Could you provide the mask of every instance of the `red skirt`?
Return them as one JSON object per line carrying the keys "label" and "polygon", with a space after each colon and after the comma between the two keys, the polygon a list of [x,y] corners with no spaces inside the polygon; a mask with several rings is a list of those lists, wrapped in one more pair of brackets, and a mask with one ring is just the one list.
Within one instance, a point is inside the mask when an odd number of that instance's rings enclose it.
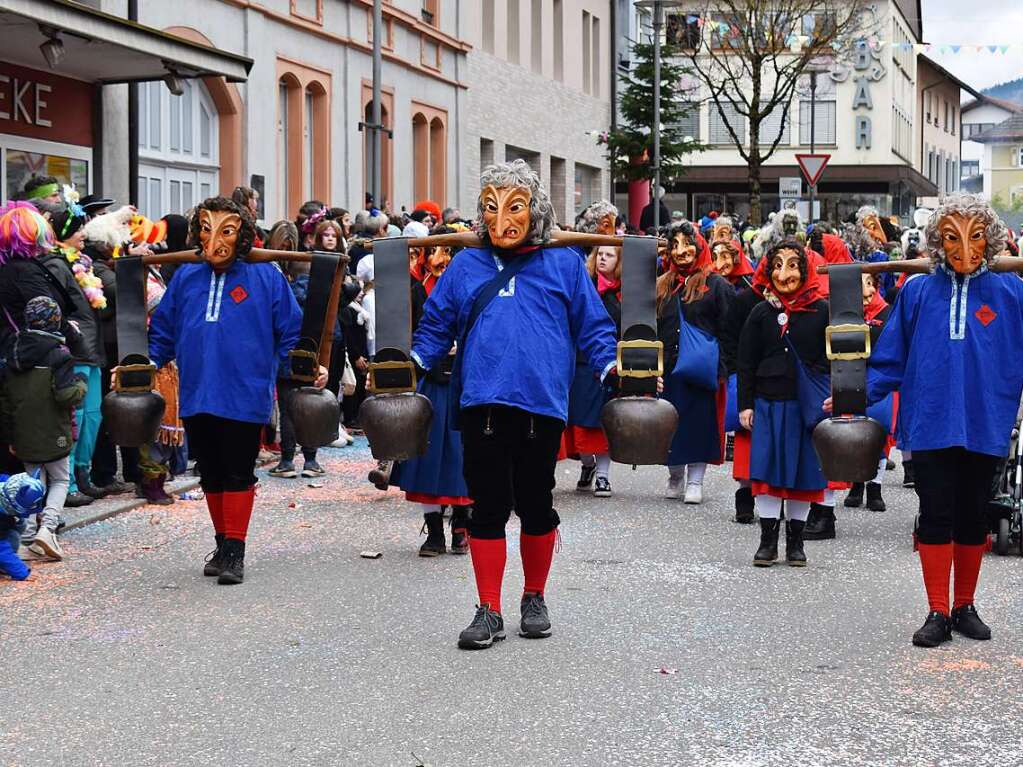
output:
{"label": "red skirt", "polygon": [[605,454],[609,452],[608,442],[602,428],[568,425],[562,435],[561,446],[557,460],[576,459],[582,454]]}
{"label": "red skirt", "polygon": [[447,505],[454,506],[463,506],[472,505],[472,499],[464,497],[436,496],[420,493],[406,492],[406,501],[424,504],[434,504],[443,506]]}
{"label": "red skirt", "polygon": [[734,433],[733,462],[733,478],[736,480],[749,480],[750,468],[751,433],[743,428]]}
{"label": "red skirt", "polygon": [[756,481],[751,482],[752,495],[756,496],[761,495],[766,495],[787,500],[802,501],[812,503],[819,503],[823,500],[824,494],[824,490],[801,490],[785,488],[777,488],[762,482]]}

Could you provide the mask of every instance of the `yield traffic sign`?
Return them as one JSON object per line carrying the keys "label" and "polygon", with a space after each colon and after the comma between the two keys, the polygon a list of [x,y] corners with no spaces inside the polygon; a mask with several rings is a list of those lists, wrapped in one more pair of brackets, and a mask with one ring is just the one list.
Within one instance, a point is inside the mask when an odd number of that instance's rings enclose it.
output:
{"label": "yield traffic sign", "polygon": [[831,157],[831,154],[814,154],[806,153],[804,154],[796,154],[795,156],[804,176],[811,187],[816,185]]}

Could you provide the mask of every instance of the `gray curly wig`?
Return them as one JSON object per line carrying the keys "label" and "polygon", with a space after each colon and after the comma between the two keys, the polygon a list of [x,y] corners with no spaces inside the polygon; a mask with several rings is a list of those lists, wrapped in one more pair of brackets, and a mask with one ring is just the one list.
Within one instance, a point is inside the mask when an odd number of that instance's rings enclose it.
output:
{"label": "gray curly wig", "polygon": [[865,260],[876,251],[883,249],[881,244],[867,231],[864,225],[867,218],[872,216],[880,219],[879,211],[875,207],[868,205],[863,205],[856,211],[855,222],[847,231],[846,238],[855,258],[859,260]]}
{"label": "gray curly wig", "polygon": [[944,217],[957,214],[969,217],[977,217],[984,223],[987,244],[984,256],[985,261],[989,263],[1005,249],[1009,234],[1007,226],[998,216],[992,206],[978,195],[966,194],[957,194],[941,198],[938,207],[931,216],[924,228],[924,239],[930,257],[936,264],[944,261],[945,255],[941,240],[940,223]]}
{"label": "gray curly wig", "polygon": [[590,233],[596,233],[598,225],[601,219],[608,215],[610,215],[617,219],[619,212],[616,206],[605,200],[601,200],[593,203],[582,212],[577,220],[577,230],[581,232]]}
{"label": "gray curly wig", "polygon": [[[531,227],[523,244],[533,245],[542,244],[548,241],[557,222],[554,210],[546,190],[543,186],[537,173],[533,171],[525,161],[518,159],[510,163],[499,163],[486,167],[481,174],[480,181],[481,190],[491,185],[496,188],[523,187],[531,191],[530,210]],[[489,234],[483,218],[483,203],[481,194],[477,204],[477,217],[474,228],[477,234],[484,243],[489,244]]]}

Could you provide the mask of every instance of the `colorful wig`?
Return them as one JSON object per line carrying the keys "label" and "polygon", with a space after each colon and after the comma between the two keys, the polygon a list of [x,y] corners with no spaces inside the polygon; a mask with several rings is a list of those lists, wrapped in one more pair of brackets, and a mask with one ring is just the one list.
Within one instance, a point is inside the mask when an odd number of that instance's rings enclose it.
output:
{"label": "colorful wig", "polygon": [[32,204],[24,201],[14,201],[0,209],[0,264],[5,264],[14,259],[28,260],[54,249],[54,241],[52,229],[47,221]]}

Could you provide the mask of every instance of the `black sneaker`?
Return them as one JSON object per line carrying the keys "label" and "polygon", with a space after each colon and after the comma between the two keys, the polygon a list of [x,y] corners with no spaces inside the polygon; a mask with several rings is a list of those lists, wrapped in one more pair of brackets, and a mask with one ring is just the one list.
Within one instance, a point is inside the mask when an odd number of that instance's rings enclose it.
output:
{"label": "black sneaker", "polygon": [[843,502],[844,507],[849,508],[858,508],[862,506],[864,501],[865,483],[854,483],[850,491]]}
{"label": "black sneaker", "polygon": [[244,567],[245,541],[225,538],[223,543],[222,550],[221,570],[218,579],[218,585],[232,585],[241,584],[244,579]]}
{"label": "black sneaker", "polygon": [[220,533],[215,534],[216,548],[206,556],[203,574],[209,577],[215,577],[220,575],[223,567],[223,547],[224,535]]}
{"label": "black sneaker", "polygon": [[593,494],[596,497],[611,497],[612,491],[608,477],[600,477],[596,477]]}
{"label": "black sneaker", "polygon": [[458,647],[462,649],[484,649],[489,647],[495,642],[506,638],[502,615],[490,609],[489,605],[482,605],[477,607],[475,615],[469,626],[459,634]]}
{"label": "black sneaker", "polygon": [[71,508],[81,507],[92,504],[95,499],[80,492],[74,492],[67,495],[65,501],[65,506]]}
{"label": "black sneaker", "polygon": [[519,635],[526,638],[545,638],[550,636],[552,632],[549,614],[542,595],[538,594],[528,594],[523,597],[521,604],[521,615]]}
{"label": "black sneaker", "polygon": [[870,482],[866,484],[866,508],[871,511],[878,512],[882,512],[886,511],[886,504],[882,496],[882,486],[878,483]]}
{"label": "black sneaker", "polygon": [[270,476],[281,478],[296,478],[298,474],[292,461],[287,461],[282,459],[278,464],[278,465],[268,471]]}
{"label": "black sneaker", "polygon": [[952,622],[950,617],[938,611],[931,611],[928,615],[924,625],[913,634],[912,642],[915,646],[932,648],[938,646],[947,641],[951,640],[951,634]]}
{"label": "black sneaker", "polygon": [[951,626],[953,630],[969,638],[977,640],[991,640],[991,630],[980,618],[973,603],[957,608],[953,608],[951,612]]}
{"label": "black sneaker", "polygon": [[577,483],[576,488],[578,492],[584,492],[589,490],[594,480],[596,469],[595,465],[588,466],[584,464],[581,469],[580,477]]}
{"label": "black sneaker", "polygon": [[313,478],[322,476],[326,474],[326,471],[314,460],[307,460],[304,464],[301,476],[305,478]]}

